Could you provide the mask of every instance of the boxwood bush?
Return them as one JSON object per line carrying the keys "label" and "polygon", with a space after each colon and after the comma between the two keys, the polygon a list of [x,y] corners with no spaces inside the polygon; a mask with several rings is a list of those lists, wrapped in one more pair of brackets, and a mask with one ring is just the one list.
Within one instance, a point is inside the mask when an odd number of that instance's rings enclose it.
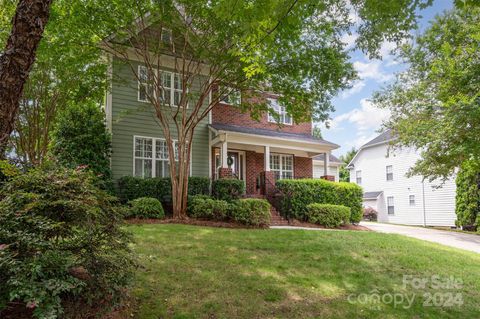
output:
{"label": "boxwood bush", "polygon": [[363,192],[361,187],[353,183],[341,182],[333,182],[320,179],[305,179],[291,180],[285,179],[276,181],[276,187],[283,195],[280,200],[280,211],[283,216],[289,218],[293,218],[304,221],[307,221],[307,206],[313,203],[342,205],[351,208],[350,222],[357,223],[361,220],[363,211],[362,208],[362,198]]}
{"label": "boxwood bush", "polygon": [[229,201],[235,200],[240,198],[245,192],[245,185],[244,181],[238,179],[230,178],[224,178],[222,179],[217,179],[212,182],[212,196],[217,199]]}
{"label": "boxwood bush", "polygon": [[158,199],[149,197],[140,197],[129,202],[130,207],[128,217],[145,218],[153,218],[160,219],[166,217],[161,203]]}
{"label": "boxwood bush", "polygon": [[231,219],[239,223],[250,226],[261,227],[267,227],[270,223],[271,214],[270,213],[270,205],[268,201],[261,199],[248,198],[246,199],[237,200],[231,203],[230,212],[229,214]]}
{"label": "boxwood bush", "polygon": [[[142,197],[150,197],[155,198],[162,202],[169,201],[171,200],[171,182],[170,178],[144,178],[129,176],[123,176],[118,181],[118,190],[117,188],[118,195],[122,202],[126,202]],[[198,195],[200,194],[209,195],[210,191],[210,179],[207,177],[189,177],[189,195]]]}
{"label": "boxwood bush", "polygon": [[229,207],[229,203],[227,201],[219,200],[215,200],[204,195],[197,195],[199,196],[194,196],[189,199],[188,214],[190,217],[211,220],[222,221],[227,220],[228,216]]}
{"label": "boxwood bush", "polygon": [[34,318],[70,318],[72,314],[82,313],[85,317],[99,315],[99,306],[106,311],[116,303],[120,303],[126,286],[132,278],[134,262],[129,248],[130,236],[122,226],[124,216],[116,198],[95,186],[95,178],[92,174],[79,170],[56,168],[43,168],[30,171],[12,178],[0,190],[0,310],[6,306],[32,309]]}
{"label": "boxwood bush", "polygon": [[349,222],[351,211],[350,213],[350,208],[342,205],[322,204],[314,203],[307,205],[307,219],[309,222],[325,226],[330,228],[334,228],[338,227],[343,224],[347,224]]}

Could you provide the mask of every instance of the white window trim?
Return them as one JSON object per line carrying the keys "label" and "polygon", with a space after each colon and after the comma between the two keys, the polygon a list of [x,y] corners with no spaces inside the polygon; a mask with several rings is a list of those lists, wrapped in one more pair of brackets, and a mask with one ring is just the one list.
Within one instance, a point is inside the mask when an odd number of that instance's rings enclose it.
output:
{"label": "white window trim", "polygon": [[[137,177],[148,178],[150,177],[140,176],[136,176],[135,173],[135,159],[139,158],[140,159],[147,159],[152,161],[152,174],[151,178],[155,178],[156,172],[156,161],[162,159],[157,159],[156,156],[156,140],[161,140],[166,141],[166,139],[165,138],[148,136],[134,135],[133,138],[133,154],[132,159],[133,165],[132,176]],[[150,139],[152,140],[152,158],[137,157],[135,153],[135,141],[137,138]],[[190,153],[190,174],[188,175],[192,176],[192,160],[193,148]],[[178,143],[178,140],[171,140],[175,143]],[[168,160],[164,160],[162,161],[166,161]],[[168,177],[170,176],[165,176]]]}
{"label": "white window trim", "polygon": [[[276,113],[278,114],[280,119],[279,123],[286,125],[293,125],[293,120],[291,116],[287,112],[285,107],[279,104],[277,99],[270,98],[266,99],[269,101],[271,106],[274,108],[273,106],[276,105],[279,107],[279,111]],[[268,115],[268,122],[274,123],[278,123],[277,122],[274,116],[269,112]],[[285,121],[285,117],[287,114],[290,119],[289,123]]]}
{"label": "white window trim", "polygon": [[[386,181],[388,182],[392,182],[394,180],[393,169],[393,165],[386,165]],[[390,173],[392,178],[390,179],[388,179],[388,176]],[[388,168],[390,167],[391,169],[391,173],[388,172]]]}
{"label": "white window trim", "polygon": [[[362,170],[356,170],[355,173],[355,182],[359,185],[363,184],[362,183]],[[360,179],[360,183],[359,181]]]}
{"label": "white window trim", "polygon": [[[388,196],[387,199],[387,215],[395,215],[395,209],[394,196]],[[393,208],[393,212],[391,214],[389,211],[389,207],[392,207]],[[389,201],[390,197],[392,200],[392,205],[389,205]]]}
{"label": "white window trim", "polygon": [[[170,82],[172,86],[169,88],[170,92],[170,100],[168,106],[173,107],[177,107],[179,106],[174,104],[175,98],[174,100],[175,92],[183,92],[183,89],[175,89],[175,75],[181,77],[180,73],[177,73],[165,70],[160,70],[160,72],[170,75]],[[137,101],[144,103],[149,103],[148,97],[145,101],[140,98],[140,86],[144,86],[148,89],[148,84],[141,83],[137,78],[138,85],[137,86]],[[138,65],[137,72],[138,78],[142,69],[148,70],[146,66],[142,65]],[[158,70],[153,70],[158,82],[163,79],[158,77]],[[154,98],[157,99],[156,90],[154,90]],[[187,103],[187,108],[189,107],[189,103]],[[187,91],[188,94],[188,88]]]}
{"label": "white window trim", "polygon": [[[416,198],[414,194],[410,194],[409,197],[409,206],[416,206]],[[411,198],[413,195],[413,204]]]}
{"label": "white window trim", "polygon": [[[221,97],[219,102],[228,105],[240,105],[242,101],[242,96],[241,91],[227,86],[222,86],[227,89],[230,94],[224,94],[223,97]],[[234,101],[238,103],[235,103],[229,102],[224,99],[227,97],[233,96],[231,95],[237,96],[238,94],[238,101]],[[219,89],[223,87],[221,86],[220,86]]]}
{"label": "white window trim", "polygon": [[[282,177],[284,172],[290,172],[292,177],[291,179],[295,178],[294,177],[294,156],[291,154],[271,153],[270,154],[270,171],[279,173],[279,179],[285,179]],[[282,158],[287,158],[287,157],[292,159],[292,169],[290,170],[285,170],[282,165]],[[273,156],[278,156],[279,158],[279,169],[276,169],[272,168],[272,164],[271,159]]]}

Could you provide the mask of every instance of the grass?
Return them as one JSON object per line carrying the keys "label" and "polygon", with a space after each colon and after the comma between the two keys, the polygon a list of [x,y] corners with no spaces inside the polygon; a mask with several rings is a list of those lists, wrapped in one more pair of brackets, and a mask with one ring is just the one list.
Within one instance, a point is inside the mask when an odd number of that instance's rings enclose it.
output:
{"label": "grass", "polygon": [[[480,294],[480,255],[397,235],[368,232],[339,231],[263,230],[223,229],[181,225],[150,224],[128,226],[137,239],[133,249],[138,253],[140,265],[132,292],[138,303],[134,318],[146,319],[169,318],[418,318],[478,318]],[[463,280],[463,287],[459,289],[435,290],[430,287],[423,289],[404,288],[402,283],[403,275],[419,277],[441,276],[442,281],[451,276]],[[350,303],[347,298],[354,300],[360,294],[373,294],[382,296],[386,294],[416,295],[413,304],[408,309],[406,301],[402,304],[368,302],[364,303]],[[463,305],[448,307],[424,307],[424,293],[441,293],[440,297],[448,298],[451,292],[461,294]]]}

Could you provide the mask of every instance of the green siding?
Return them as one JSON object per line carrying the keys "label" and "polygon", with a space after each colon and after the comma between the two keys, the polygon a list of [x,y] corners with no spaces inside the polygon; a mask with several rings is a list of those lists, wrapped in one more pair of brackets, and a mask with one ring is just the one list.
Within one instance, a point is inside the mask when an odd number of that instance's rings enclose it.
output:
{"label": "green siding", "polygon": [[[113,67],[112,100],[112,170],[114,179],[127,175],[133,175],[133,143],[135,135],[148,137],[161,138],[163,137],[162,129],[156,118],[153,107],[148,103],[138,101],[137,82],[135,76],[132,72],[130,66],[115,60]],[[208,116],[198,125],[195,131],[192,147],[192,155],[191,176],[208,176],[209,172],[208,127]],[[172,126],[171,128],[172,134],[176,135],[176,129]]]}

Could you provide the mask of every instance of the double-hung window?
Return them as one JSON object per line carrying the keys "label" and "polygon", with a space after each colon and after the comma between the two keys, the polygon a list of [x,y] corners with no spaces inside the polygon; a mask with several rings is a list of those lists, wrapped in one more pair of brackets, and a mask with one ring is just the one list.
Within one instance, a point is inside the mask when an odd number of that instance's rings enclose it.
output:
{"label": "double-hung window", "polygon": [[357,170],[356,173],[356,183],[359,185],[363,184],[362,183],[362,172],[361,170]]}
{"label": "double-hung window", "polygon": [[[183,80],[181,74],[161,70],[158,79],[160,82],[159,89],[160,93],[158,97],[163,103],[172,106],[179,106],[181,101],[183,90]],[[157,96],[154,96],[155,92],[154,87],[154,75],[158,73],[154,69],[154,73],[150,72],[146,66],[138,66],[138,100],[144,102],[148,102],[148,97],[157,98]]]}
{"label": "double-hung window", "polygon": [[276,179],[293,179],[293,155],[275,154],[270,154],[270,168],[272,172],[274,172]]}
{"label": "double-hung window", "polygon": [[[287,112],[285,107],[280,105],[276,99],[268,99],[269,102],[271,107],[278,116],[279,120],[279,123],[283,124],[292,125],[292,118]],[[273,114],[269,113],[268,116],[268,121],[271,122],[276,123],[277,121],[276,117]]]}
{"label": "double-hung window", "polygon": [[389,166],[386,166],[386,180],[389,181],[393,181],[393,167],[391,165],[387,165]]}
{"label": "double-hung window", "polygon": [[411,206],[415,206],[415,195],[409,195],[409,205]]}
{"label": "double-hung window", "polygon": [[[170,162],[167,142],[163,139],[144,137],[135,137],[134,142],[134,175],[140,177],[168,177],[169,175]],[[175,161],[178,161],[178,146],[176,141],[174,141],[175,155]]]}
{"label": "double-hung window", "polygon": [[220,102],[230,105],[240,105],[241,103],[241,91],[230,87],[219,87],[219,91],[221,95],[220,98]]}
{"label": "double-hung window", "polygon": [[388,198],[387,196],[387,209],[388,215],[394,215],[394,198],[393,196],[389,196]]}

